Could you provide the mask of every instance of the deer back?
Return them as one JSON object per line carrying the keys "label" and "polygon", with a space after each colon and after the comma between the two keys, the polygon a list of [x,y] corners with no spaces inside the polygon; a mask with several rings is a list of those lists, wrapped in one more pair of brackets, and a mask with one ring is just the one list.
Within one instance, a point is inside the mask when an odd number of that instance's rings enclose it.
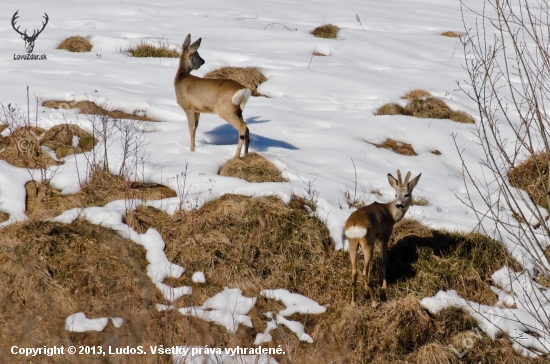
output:
{"label": "deer back", "polygon": [[190,74],[178,74],[175,79],[174,83],[176,92],[177,101],[180,106],[185,109],[190,109],[196,112],[205,113],[235,112],[240,110],[239,104],[233,103],[233,97],[239,90],[246,89],[246,87],[233,80],[221,79],[199,78]]}
{"label": "deer back", "polygon": [[393,229],[394,221],[393,217],[388,208],[387,204],[382,204],[375,202],[369,205],[361,207],[351,214],[345,224],[344,230],[347,231],[351,228],[356,227],[365,229],[370,234],[377,237],[385,237],[389,238]]}

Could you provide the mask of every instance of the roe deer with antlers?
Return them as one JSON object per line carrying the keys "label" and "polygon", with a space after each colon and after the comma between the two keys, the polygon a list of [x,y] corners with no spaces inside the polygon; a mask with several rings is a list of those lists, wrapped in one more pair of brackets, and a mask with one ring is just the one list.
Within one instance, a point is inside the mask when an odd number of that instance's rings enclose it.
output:
{"label": "roe deer with antlers", "polygon": [[201,42],[201,37],[191,45],[191,38],[190,33],[184,41],[178,69],[174,80],[177,102],[185,112],[188,120],[190,136],[190,150],[194,152],[196,130],[198,125],[200,113],[215,113],[231,125],[236,128],[239,133],[239,140],[235,156],[239,158],[244,142],[244,155],[248,154],[249,138],[249,131],[242,117],[242,111],[252,91],[235,81],[226,79],[212,79],[196,77],[189,73],[193,70],[199,69],[205,62],[197,52]]}
{"label": "roe deer with antlers", "polygon": [[412,172],[408,171],[405,178],[402,182],[400,170],[397,170],[398,180],[389,173],[387,177],[390,184],[396,191],[395,200],[385,204],[376,202],[358,209],[352,213],[346,222],[344,231],[349,243],[349,251],[352,267],[352,292],[351,305],[356,307],[356,291],[358,247],[361,246],[364,256],[364,265],[362,273],[365,286],[371,296],[373,308],[377,304],[370,284],[370,272],[374,246],[377,241],[381,244],[382,268],[382,289],[386,288],[387,245],[395,224],[403,218],[412,202],[412,192],[419,180],[421,174],[409,181]]}

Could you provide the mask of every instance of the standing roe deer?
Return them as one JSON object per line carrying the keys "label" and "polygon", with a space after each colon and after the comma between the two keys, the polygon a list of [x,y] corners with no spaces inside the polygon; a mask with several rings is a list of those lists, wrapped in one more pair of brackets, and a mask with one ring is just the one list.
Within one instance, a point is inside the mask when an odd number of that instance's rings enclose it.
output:
{"label": "standing roe deer", "polygon": [[351,214],[345,224],[344,232],[349,242],[349,251],[352,267],[352,294],[351,305],[356,306],[356,290],[358,246],[360,245],[364,255],[364,265],[362,273],[365,286],[368,290],[372,300],[373,307],[377,305],[370,284],[370,275],[371,263],[375,242],[380,242],[381,246],[382,266],[382,277],[383,281],[382,288],[386,288],[387,245],[395,224],[403,218],[412,202],[412,191],[417,184],[421,175],[419,175],[409,182],[411,171],[407,172],[404,182],[402,182],[400,170],[397,170],[397,181],[392,175],[388,173],[388,180],[390,184],[396,191],[395,200],[385,204],[375,202],[367,206],[361,207]]}
{"label": "standing roe deer", "polygon": [[201,42],[201,37],[190,45],[191,39],[190,33],[184,41],[178,69],[174,81],[177,102],[182,108],[187,116],[190,134],[190,150],[194,152],[196,130],[199,120],[200,113],[215,113],[231,125],[236,128],[239,133],[239,140],[235,157],[240,157],[243,141],[245,146],[244,155],[248,154],[249,138],[249,131],[242,117],[242,111],[252,91],[235,81],[226,79],[214,79],[202,78],[191,75],[190,71],[199,69],[205,62],[197,51]]}

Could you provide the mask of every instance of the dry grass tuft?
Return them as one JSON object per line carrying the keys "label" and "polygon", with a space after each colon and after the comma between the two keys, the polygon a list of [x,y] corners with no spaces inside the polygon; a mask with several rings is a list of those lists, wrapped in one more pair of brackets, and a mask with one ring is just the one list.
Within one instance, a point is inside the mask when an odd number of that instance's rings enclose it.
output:
{"label": "dry grass tuft", "polygon": [[72,124],[60,124],[49,129],[41,140],[41,144],[54,150],[57,158],[63,158],[69,155],[86,152],[92,150],[97,142],[97,141],[92,135],[92,134]]}
{"label": "dry grass tuft", "polygon": [[54,217],[67,210],[74,208],[93,206],[103,206],[111,201],[123,199],[132,199],[153,200],[177,196],[175,192],[167,187],[161,185],[145,183],[131,182],[126,181],[121,177],[113,175],[106,171],[96,170],[92,174],[89,182],[77,193],[72,195],[63,195],[49,184],[34,181],[28,182],[25,186],[27,192],[26,207],[26,212],[29,217],[42,219]]}
{"label": "dry grass tuft", "polygon": [[442,153],[438,150],[432,150],[434,151],[429,152],[435,155],[441,155]]}
{"label": "dry grass tuft", "polygon": [[413,197],[411,204],[413,205],[420,206],[426,206],[429,204],[428,200],[424,197]]}
{"label": "dry grass tuft", "polygon": [[225,176],[239,178],[251,182],[261,183],[262,182],[287,182],[288,180],[282,177],[281,172],[269,161],[264,157],[256,153],[249,153],[243,157],[231,159],[223,165],[219,172],[220,175]]}
{"label": "dry grass tuft", "polygon": [[414,150],[411,144],[402,142],[399,142],[392,139],[387,139],[382,143],[378,144],[369,142],[368,143],[373,145],[379,148],[390,149],[399,154],[404,155],[410,156],[414,156],[418,155]]}
{"label": "dry grass tuft", "polygon": [[2,223],[8,220],[9,220],[10,214],[4,212],[0,212],[0,223]]}
{"label": "dry grass tuft", "polygon": [[438,343],[433,342],[419,348],[418,350],[409,356],[409,361],[410,359],[413,363],[432,364],[455,364],[460,362],[456,354],[448,347]]}
{"label": "dry grass tuft", "polygon": [[203,77],[207,78],[224,79],[229,79],[235,81],[248,88],[252,91],[252,96],[263,96],[262,94],[258,93],[257,88],[263,82],[267,81],[267,79],[257,68],[253,67],[236,67],[226,66],[209,72]]}
{"label": "dry grass tuft", "polygon": [[49,101],[45,101],[42,105],[45,107],[56,109],[80,109],[80,113],[84,114],[93,115],[97,115],[101,116],[104,115],[110,117],[114,119],[128,119],[153,122],[157,121],[141,115],[141,110],[136,110],[133,114],[129,114],[118,110],[108,110],[103,107],[97,105],[93,102],[89,101],[72,102],[51,100]]}
{"label": "dry grass tuft", "polygon": [[440,35],[448,37],[457,38],[459,38],[461,35],[455,32],[451,31],[446,31],[440,34]]}
{"label": "dry grass tuft", "polygon": [[414,99],[406,106],[405,110],[407,114],[416,117],[423,118],[427,118],[446,119],[451,117],[452,111],[442,100],[432,97],[424,99]]}
{"label": "dry grass tuft", "polygon": [[93,46],[88,40],[83,37],[79,36],[74,36],[66,39],[58,46],[58,50],[59,49],[67,50],[71,52],[90,52]]}
{"label": "dry grass tuft", "polygon": [[167,44],[159,43],[158,45],[154,45],[141,41],[139,44],[128,48],[123,51],[128,52],[134,57],[150,57],[161,58],[159,57],[168,58],[179,58],[180,56],[178,51],[170,48]]}
{"label": "dry grass tuft", "polygon": [[408,105],[404,108],[398,104],[394,103],[385,104],[376,111],[375,115],[404,115],[422,118],[450,119],[457,122],[466,123],[475,123],[475,120],[471,116],[464,112],[460,111],[455,112],[450,109],[445,102],[437,98],[431,96],[427,91],[418,89],[410,92],[402,97],[402,99],[409,99],[411,100]]}
{"label": "dry grass tuft", "polygon": [[340,28],[335,25],[331,24],[325,24],[315,28],[311,33],[312,34],[316,37],[325,38],[330,38],[328,39],[336,38],[339,30]]}
{"label": "dry grass tuft", "polygon": [[405,95],[400,98],[403,99],[407,99],[409,100],[423,98],[432,96],[430,92],[420,89],[414,89]]}
{"label": "dry grass tuft", "polygon": [[377,110],[375,114],[375,115],[379,116],[386,115],[406,115],[406,112],[404,108],[398,104],[394,103],[390,103],[384,105],[378,109]]}
{"label": "dry grass tuft", "polygon": [[0,138],[0,158],[12,165],[18,167],[34,169],[42,168],[44,169],[59,164],[41,149],[40,142],[37,138],[41,136],[46,132],[43,129],[34,127],[22,127],[17,129],[8,136],[4,138]]}
{"label": "dry grass tuft", "polygon": [[452,112],[451,116],[449,118],[454,121],[462,123],[467,123],[474,124],[475,122],[475,120],[468,114],[464,112],[460,111],[455,111],[457,112]]}
{"label": "dry grass tuft", "polygon": [[530,198],[538,205],[543,207],[548,210],[549,209],[546,191],[545,181],[548,181],[549,169],[549,160],[547,154],[544,152],[540,152],[535,155],[530,157],[521,163],[516,167],[509,171],[508,176],[510,183],[513,187],[519,188],[527,192]]}

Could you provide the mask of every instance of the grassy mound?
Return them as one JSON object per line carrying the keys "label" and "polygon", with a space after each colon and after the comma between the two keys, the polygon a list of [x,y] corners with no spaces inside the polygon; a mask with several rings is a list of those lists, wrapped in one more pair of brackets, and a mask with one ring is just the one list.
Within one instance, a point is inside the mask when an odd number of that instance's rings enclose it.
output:
{"label": "grassy mound", "polygon": [[88,40],[83,37],[79,36],[74,36],[66,39],[58,46],[58,50],[59,49],[67,50],[71,52],[90,52],[93,46]]}
{"label": "grassy mound", "polygon": [[26,212],[29,217],[42,219],[54,217],[67,210],[78,207],[99,206],[103,206],[112,201],[122,199],[132,199],[153,200],[171,197],[175,197],[176,193],[167,187],[160,185],[125,181],[122,177],[116,176],[104,171],[99,170],[92,173],[90,180],[80,191],[72,195],[63,195],[57,190],[50,185],[34,181],[28,182],[25,186],[27,194],[26,203]]}
{"label": "grassy mound", "polygon": [[316,37],[325,38],[336,38],[338,32],[340,28],[335,25],[331,24],[324,24],[312,30],[311,33],[312,34]]}
{"label": "grassy mound", "polygon": [[92,134],[72,124],[60,124],[49,129],[41,140],[41,145],[48,147],[55,151],[57,158],[62,158],[67,156],[92,150],[97,141],[92,135]]}
{"label": "grassy mound", "polygon": [[12,165],[18,167],[34,169],[45,168],[59,164],[40,148],[40,137],[46,132],[43,129],[34,127],[22,127],[17,129],[8,136],[0,139],[0,158]]}
{"label": "grassy mound", "polygon": [[129,52],[133,57],[150,57],[161,58],[159,57],[168,58],[179,58],[180,56],[177,50],[169,48],[170,47],[166,44],[159,43],[158,45],[153,45],[142,41],[137,45],[133,46],[126,49],[125,52]]}
{"label": "grassy mound", "polygon": [[401,99],[406,99],[410,100],[428,97],[429,97],[433,96],[428,91],[420,89],[415,89],[413,90],[401,97]]}
{"label": "grassy mound", "polygon": [[368,142],[378,148],[390,149],[398,154],[410,156],[414,156],[418,155],[414,150],[411,144],[402,142],[399,142],[392,139],[387,139],[382,143],[378,144]]}
{"label": "grassy mound", "polygon": [[[279,362],[330,363],[334,362],[373,363],[408,361],[419,363],[428,356],[430,347],[447,347],[455,336],[475,327],[475,321],[462,310],[451,308],[432,316],[419,305],[419,298],[433,295],[442,289],[456,289],[464,298],[488,304],[496,303],[496,296],[490,289],[490,275],[509,261],[499,244],[485,237],[432,230],[412,220],[405,220],[396,225],[389,249],[388,288],[384,295],[381,288],[379,253],[376,249],[372,277],[376,294],[382,304],[372,310],[359,283],[359,309],[349,306],[351,272],[348,253],[333,250],[329,233],[322,222],[308,213],[307,201],[296,197],[287,205],[275,197],[249,197],[234,195],[226,195],[194,211],[178,211],[172,216],[150,207],[141,207],[126,216],[126,222],[140,233],[151,227],[157,229],[166,243],[166,254],[170,260],[187,268],[185,277],[165,281],[171,285],[188,284],[193,271],[204,271],[207,283],[197,287],[182,306],[199,305],[227,286],[241,288],[248,297],[259,297],[251,313],[254,329],[241,327],[236,335],[229,334],[223,327],[193,318],[189,319],[192,339],[189,344],[220,346],[252,345],[256,332],[264,331],[267,321],[263,314],[268,311],[277,312],[283,308],[281,304],[258,295],[265,288],[282,288],[307,296],[328,307],[327,312],[320,315],[293,315],[289,319],[301,321],[315,341],[314,345],[303,344],[285,328],[280,327],[271,332],[273,339],[267,346],[281,344],[287,354],[275,357]],[[475,348],[481,357],[487,353],[500,351],[512,358],[521,358],[506,341],[492,341],[484,337]],[[447,354],[445,350],[433,352],[435,360]]]}
{"label": "grassy mound", "polygon": [[263,96],[262,94],[258,93],[257,88],[263,82],[267,81],[267,79],[257,68],[251,67],[234,67],[226,66],[214,70],[207,73],[204,77],[206,78],[225,79],[229,79],[235,81],[248,88],[252,91],[252,96]]}
{"label": "grassy mound", "polygon": [[451,117],[452,111],[442,100],[435,98],[426,98],[424,99],[414,99],[406,106],[405,110],[407,113],[409,115],[421,118],[429,118],[446,119]]}
{"label": "grassy mound", "polygon": [[89,101],[72,102],[51,100],[49,101],[45,101],[42,105],[49,108],[58,109],[62,108],[63,109],[80,109],[80,113],[92,115],[104,115],[116,119],[128,119],[153,122],[157,120],[150,119],[146,116],[142,116],[140,110],[136,110],[133,114],[129,114],[118,110],[108,110],[103,107],[97,105],[93,102]]}
{"label": "grassy mound", "polygon": [[461,35],[453,31],[446,31],[440,34],[440,35],[448,37],[457,38],[459,38]]}
{"label": "grassy mound", "polygon": [[[160,295],[145,272],[147,264],[143,248],[108,229],[78,220],[69,225],[49,222],[31,222],[15,224],[3,229],[0,247],[0,274],[3,278],[0,282],[0,321],[2,325],[0,332],[0,361],[5,363],[18,361],[10,352],[10,346],[30,347],[82,345],[103,346],[104,350],[110,345],[119,347],[143,345],[166,345],[181,344],[182,337],[174,334],[183,330],[171,328],[182,324],[164,319],[155,310],[154,303],[161,300]],[[119,329],[110,322],[103,332],[74,333],[65,330],[65,321],[68,316],[78,312],[84,312],[88,318],[111,317],[120,317],[125,321]],[[73,356],[67,354],[50,357],[42,356],[50,363],[63,363],[76,362]],[[78,358],[78,363],[103,363],[105,358],[97,355],[83,355]],[[139,362],[146,362],[153,358],[141,355]],[[164,332],[168,330],[176,336],[172,340]],[[132,361],[130,356],[123,357]]]}
{"label": "grassy mound", "polygon": [[457,122],[464,123],[475,123],[474,119],[466,113],[459,111],[456,112],[451,110],[442,100],[430,96],[429,92],[422,90],[413,90],[401,98],[411,100],[405,108],[395,103],[391,103],[381,106],[374,114],[378,116],[383,115],[404,115],[422,118],[450,119]]}
{"label": "grassy mound", "polygon": [[233,177],[243,179],[249,182],[286,182],[287,180],[283,178],[280,171],[270,162],[264,157],[256,153],[250,153],[241,158],[234,158],[225,163],[218,173],[223,176]]}
{"label": "grassy mound", "polygon": [[375,115],[379,116],[384,115],[406,115],[405,109],[401,106],[399,104],[393,103],[388,103],[390,104],[386,104],[381,107],[376,111]]}
{"label": "grassy mound", "polygon": [[519,188],[527,192],[529,196],[536,204],[549,210],[546,191],[547,191],[546,181],[548,181],[549,169],[549,160],[547,155],[545,152],[541,152],[533,156],[531,156],[516,167],[509,171],[508,176],[510,183],[513,187]]}

